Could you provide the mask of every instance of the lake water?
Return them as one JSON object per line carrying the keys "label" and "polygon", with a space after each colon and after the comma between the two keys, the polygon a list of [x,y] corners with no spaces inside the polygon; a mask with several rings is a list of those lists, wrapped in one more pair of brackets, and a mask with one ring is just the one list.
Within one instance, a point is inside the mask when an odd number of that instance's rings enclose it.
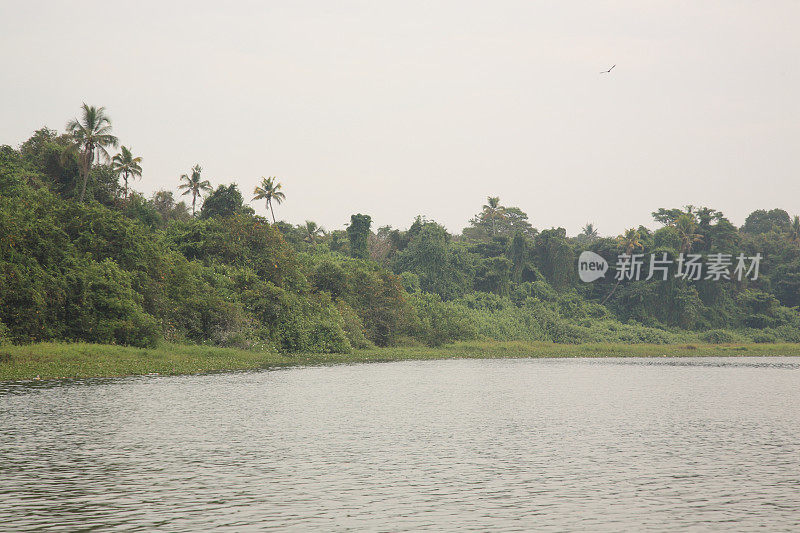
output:
{"label": "lake water", "polygon": [[800,529],[800,358],[566,359],[453,360],[317,367],[213,375],[0,384],[0,530],[75,529],[193,531],[214,528],[238,531],[253,529],[406,531],[463,529],[513,531],[726,529],[779,531]]}

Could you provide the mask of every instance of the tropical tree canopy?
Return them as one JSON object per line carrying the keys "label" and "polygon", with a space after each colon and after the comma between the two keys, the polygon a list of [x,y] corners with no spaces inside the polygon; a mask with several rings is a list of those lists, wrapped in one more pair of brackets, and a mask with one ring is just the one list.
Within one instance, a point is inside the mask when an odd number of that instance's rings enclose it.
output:
{"label": "tropical tree canopy", "polygon": [[238,214],[254,212],[251,207],[244,205],[242,194],[234,182],[228,186],[220,185],[205,198],[199,217],[205,219],[215,217],[229,217]]}
{"label": "tropical tree canopy", "polygon": [[[503,205],[498,197],[490,196],[466,229],[453,235],[442,225],[418,215],[406,229],[374,228],[370,215],[352,215],[348,228],[326,232],[310,220],[298,225],[276,221],[272,208],[286,198],[275,178],[264,178],[254,194],[269,207],[271,224],[247,207],[235,182],[212,189],[198,165],[181,178],[180,192],[192,196],[194,217],[173,191],[160,190],[147,199],[134,189],[140,161],[126,143],[110,164],[93,164],[112,143],[103,109],[88,109],[66,135],[43,127],[17,149],[0,145],[0,342],[82,341],[151,346],[161,340],[296,352],[339,352],[373,344],[416,343],[435,345],[456,340],[481,339],[565,342],[731,342],[800,342],[800,218],[780,209],[753,211],[740,230],[715,208],[690,206],[657,209],[653,217],[664,225],[654,232],[643,226],[627,229],[620,237],[602,236],[589,223],[573,238],[560,226],[536,232],[520,209]],[[613,265],[620,252],[643,254],[645,269],[650,255],[671,258],[686,250],[708,263],[712,254],[730,254],[734,266],[738,254],[763,256],[758,278],[713,280],[672,275],[637,281],[607,275],[587,284],[579,279],[576,258],[584,251],[593,251]],[[86,177],[92,202],[73,202]],[[128,171],[124,203],[120,174],[125,167]],[[194,203],[203,195],[202,212]]]}
{"label": "tropical tree canopy", "polygon": [[517,207],[500,205],[500,197],[488,197],[487,202],[482,208],[481,212],[470,220],[470,226],[463,230],[463,236],[471,241],[488,241],[497,236],[510,237],[519,232],[529,238],[533,238],[537,232],[528,221],[528,215]]}

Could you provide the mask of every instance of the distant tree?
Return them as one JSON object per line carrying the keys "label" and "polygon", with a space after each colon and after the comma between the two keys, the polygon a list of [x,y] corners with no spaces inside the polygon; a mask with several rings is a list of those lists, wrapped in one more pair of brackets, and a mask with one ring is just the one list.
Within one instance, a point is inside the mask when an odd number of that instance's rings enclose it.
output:
{"label": "distant tree", "polygon": [[122,212],[129,218],[138,220],[150,228],[157,228],[162,226],[165,220],[156,208],[154,203],[148,200],[140,193],[136,191],[130,191],[128,198],[121,207]]}
{"label": "distant tree", "polygon": [[630,228],[617,238],[618,248],[628,255],[631,255],[635,250],[643,248],[641,232],[634,228]]}
{"label": "distant tree", "polygon": [[430,223],[423,216],[418,215],[408,230],[404,231],[398,230],[400,229],[389,230],[387,236],[391,244],[393,250],[396,252],[404,250],[415,236],[420,233],[425,224]]}
{"label": "distant tree", "polygon": [[425,221],[406,247],[392,258],[392,268],[396,273],[411,272],[418,277],[420,290],[437,294],[444,299],[458,298],[471,290],[474,280],[475,269],[474,264],[476,260],[474,255],[455,245],[444,227],[434,222]]}
{"label": "distant tree", "polygon": [[385,264],[391,254],[395,251],[393,243],[393,231],[391,226],[386,225],[378,228],[375,233],[370,233],[368,240],[368,244],[369,258],[379,263]]}
{"label": "distant tree", "polygon": [[681,240],[677,230],[673,225],[668,225],[660,228],[653,233],[653,246],[655,250],[662,252],[667,252],[671,256],[677,256],[681,248]]}
{"label": "distant tree", "polygon": [[512,269],[511,273],[513,282],[531,281],[536,278],[533,274],[534,270],[531,263],[533,251],[532,242],[524,237],[521,233],[516,233],[510,242],[505,255],[512,261]]}
{"label": "distant tree", "polygon": [[568,286],[574,275],[574,252],[566,238],[566,230],[562,228],[553,228],[540,232],[535,239],[535,256],[538,269],[554,287],[561,288]]}
{"label": "distant tree", "polygon": [[663,208],[659,208],[658,210],[652,213],[653,219],[665,225],[674,225],[675,222],[681,215],[687,212],[683,210],[678,208],[667,209]]}
{"label": "distant tree", "polygon": [[320,236],[324,236],[325,232],[324,228],[318,226],[316,222],[311,221],[307,220],[301,228],[303,232],[305,241],[312,244],[316,243],[316,242]]}
{"label": "distant tree", "polygon": [[595,241],[599,238],[598,232],[592,223],[587,223],[582,229],[581,233],[577,237],[577,241],[583,244],[587,244],[591,243]]}
{"label": "distant tree", "polygon": [[[19,150],[20,154],[27,159],[39,164],[41,167],[41,161],[37,161],[39,155],[43,150],[45,146],[55,141],[58,137],[58,132],[47,127],[43,127],[34,132],[32,136],[21,144]],[[70,135],[71,142],[73,140]]]}
{"label": "distant tree", "polygon": [[21,144],[19,151],[24,160],[35,167],[40,169],[52,182],[55,191],[64,197],[77,197],[82,176],[79,153],[74,146],[74,137],[70,134],[58,135],[56,131],[44,127],[35,132],[31,138]]}
{"label": "distant tree", "polygon": [[497,218],[496,227],[499,234],[510,237],[516,233],[520,233],[527,237],[532,238],[537,232],[528,221],[528,215],[519,208],[511,206],[512,207],[505,207]]}
{"label": "distant tree", "polygon": [[[622,251],[627,255],[632,255],[635,250],[643,248],[641,232],[635,228],[630,228],[617,238],[618,249]],[[622,277],[619,277],[612,290],[603,300],[600,304],[605,304],[614,293],[621,282]]]}
{"label": "distant tree", "polygon": [[484,218],[490,222],[491,232],[492,236],[497,234],[496,223],[497,219],[502,212],[503,208],[500,205],[500,197],[487,197],[487,203],[483,207]]}
{"label": "distant tree", "polygon": [[235,183],[231,183],[229,186],[220,185],[206,197],[201,208],[200,218],[207,219],[213,217],[229,217],[239,213],[253,213],[253,211],[249,206],[245,206],[242,195]]}
{"label": "distant tree", "polygon": [[331,251],[338,252],[345,254],[349,253],[349,244],[346,230],[331,230],[326,236],[326,241]]}
{"label": "distant tree", "polygon": [[677,208],[669,209],[660,208],[652,214],[653,218],[657,221],[665,225],[675,225],[678,219],[683,215],[687,215],[696,222],[702,217],[709,220],[716,216],[721,216],[721,213],[709,208],[703,207],[698,209],[692,205],[687,205],[682,209]]}
{"label": "distant tree", "polygon": [[111,123],[103,107],[96,108],[83,103],[82,108],[82,116],[80,120],[76,118],[68,122],[67,129],[74,139],[74,148],[80,151],[79,163],[82,180],[79,197],[79,201],[83,202],[91,167],[95,158],[110,159],[106,147],[111,146],[117,147],[118,139],[111,134]]}
{"label": "distant tree", "polygon": [[94,199],[107,206],[113,206],[117,205],[118,200],[122,193],[122,189],[119,183],[119,177],[118,173],[114,171],[111,165],[96,165],[90,171],[89,182]]}
{"label": "distant tree", "polygon": [[352,256],[358,258],[368,258],[368,238],[370,234],[371,219],[370,215],[356,214],[351,216],[351,222],[346,231],[350,242],[350,251]]}
{"label": "distant tree", "polygon": [[674,250],[686,253],[695,250],[699,251],[722,250],[730,250],[735,246],[738,239],[738,232],[722,212],[708,207],[697,207],[688,205],[681,209],[667,209],[661,208],[653,213],[654,220],[663,223],[666,227],[675,227],[683,243]]}
{"label": "distant tree", "polygon": [[722,217],[717,223],[709,228],[704,237],[707,249],[713,248],[717,250],[734,252],[737,247],[740,240],[740,236],[736,227],[726,218]]}
{"label": "distant tree", "polygon": [[792,221],[790,232],[790,238],[792,242],[796,244],[800,244],[800,216],[795,215]]}
{"label": "distant tree", "polygon": [[155,208],[163,218],[167,219],[171,211],[175,205],[174,195],[172,191],[160,190],[152,194],[151,200]]}
{"label": "distant tree", "polygon": [[684,253],[690,253],[693,245],[703,241],[702,235],[696,232],[698,226],[694,218],[688,214],[684,213],[678,217],[674,224],[681,242],[681,246],[680,251]]}
{"label": "distant tree", "polygon": [[161,190],[154,193],[151,198],[154,207],[164,221],[175,220],[187,220],[190,216],[188,208],[184,202],[175,202],[174,195],[172,191]]}
{"label": "distant tree", "polygon": [[768,233],[773,230],[781,232],[789,230],[791,225],[791,219],[789,215],[785,210],[776,208],[769,211],[763,210],[758,210],[754,211],[748,215],[742,228],[742,232],[754,234]]}
{"label": "distant tree", "polygon": [[196,200],[197,196],[201,195],[203,191],[211,190],[212,188],[208,180],[202,180],[201,174],[202,169],[198,163],[191,170],[191,175],[183,174],[179,179],[183,182],[179,185],[179,189],[184,189],[183,195],[192,194],[192,216],[195,215]]}
{"label": "distant tree", "polygon": [[285,198],[285,194],[280,191],[282,185],[274,180],[278,179],[275,177],[266,178],[262,177],[260,186],[255,187],[253,200],[265,200],[267,207],[272,214],[273,222],[274,224],[275,220],[273,205],[273,202],[280,205]]}
{"label": "distant tree", "polygon": [[479,241],[487,241],[498,236],[512,237],[515,233],[520,233],[529,238],[535,237],[536,231],[528,221],[528,215],[517,207],[509,207],[501,205],[499,197],[487,197],[487,203],[483,207],[481,212],[470,220],[470,226],[464,229],[463,236],[472,242]]}
{"label": "distant tree", "polygon": [[511,285],[513,265],[512,261],[504,257],[482,258],[477,264],[476,269],[474,283],[475,288],[480,291],[494,293],[500,296],[507,296]]}
{"label": "distant tree", "polygon": [[701,207],[696,210],[696,216],[698,224],[701,228],[711,227],[712,223],[717,223],[724,218],[723,212],[706,207]]}
{"label": "distant tree", "polygon": [[142,169],[140,165],[142,161],[142,157],[134,157],[129,148],[121,146],[120,153],[115,155],[112,160],[112,167],[115,172],[123,178],[124,184],[124,197],[128,198],[128,182],[129,178],[141,177],[142,173]]}

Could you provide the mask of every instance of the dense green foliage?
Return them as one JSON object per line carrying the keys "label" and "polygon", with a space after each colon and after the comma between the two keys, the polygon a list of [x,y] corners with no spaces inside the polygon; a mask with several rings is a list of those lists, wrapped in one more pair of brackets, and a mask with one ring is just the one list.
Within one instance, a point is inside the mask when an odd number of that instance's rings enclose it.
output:
{"label": "dense green foliage", "polygon": [[[198,164],[182,180],[182,187],[192,200],[192,210],[166,190],[147,199],[129,187],[147,161],[138,158],[132,173],[130,152],[108,164],[86,163],[86,134],[64,135],[42,128],[18,148],[0,147],[0,344],[61,340],[152,346],[161,340],[290,352],[345,352],[374,345],[423,344],[438,346],[452,341],[485,339],[526,341],[654,343],[683,342],[800,342],[800,221],[780,209],[754,211],[739,230],[719,212],[708,208],[660,209],[652,215],[661,226],[653,232],[642,225],[617,238],[602,238],[591,224],[573,238],[561,227],[536,231],[520,208],[504,206],[492,197],[461,234],[454,235],[435,222],[418,217],[406,231],[384,226],[372,231],[372,217],[355,213],[347,230],[327,233],[312,221],[296,226],[256,216],[235,184],[211,187]],[[681,253],[762,253],[764,258],[758,280],[691,281],[670,275],[667,280],[617,282],[612,274],[589,285],[577,279],[576,260],[582,250],[593,250],[613,264],[619,251],[675,256]],[[286,198],[275,178],[268,178],[254,192],[270,212]],[[100,134],[110,135],[105,115]]]}

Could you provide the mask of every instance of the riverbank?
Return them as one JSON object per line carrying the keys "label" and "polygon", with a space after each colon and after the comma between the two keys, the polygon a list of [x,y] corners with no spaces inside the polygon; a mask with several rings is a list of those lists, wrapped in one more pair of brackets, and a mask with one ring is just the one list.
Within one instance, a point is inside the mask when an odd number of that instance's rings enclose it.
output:
{"label": "riverbank", "polygon": [[514,342],[463,342],[437,348],[421,347],[394,347],[359,350],[349,354],[296,354],[290,355],[215,347],[166,344],[150,349],[80,343],[44,343],[29,345],[0,347],[0,380],[54,379],[65,378],[108,377],[153,374],[190,374],[292,366],[413,360],[465,358],[578,357],[698,357],[721,356],[800,356],[800,344],[747,344],[725,345],[703,344],[660,345],[644,344],[582,344],[578,345]]}

